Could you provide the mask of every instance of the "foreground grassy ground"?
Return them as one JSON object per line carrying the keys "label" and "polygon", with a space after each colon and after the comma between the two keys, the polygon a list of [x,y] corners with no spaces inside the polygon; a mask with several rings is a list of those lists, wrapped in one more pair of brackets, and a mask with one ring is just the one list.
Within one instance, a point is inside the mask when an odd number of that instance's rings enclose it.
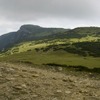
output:
{"label": "foreground grassy ground", "polygon": [[79,66],[79,65],[91,68],[100,68],[100,59],[99,57],[95,58],[97,57],[93,58],[95,57],[86,57],[80,56],[76,54],[73,54],[62,51],[58,51],[54,52],[50,51],[46,53],[41,52],[37,52],[33,50],[34,51],[30,51],[17,54],[10,55],[5,57],[1,57],[0,60],[1,61],[20,62],[28,62],[34,64],[39,64],[39,65],[51,63],[59,64],[64,65]]}
{"label": "foreground grassy ground", "polygon": [[[100,74],[91,73],[81,72],[77,72],[68,71],[64,73],[63,72],[63,68],[50,68],[50,65],[49,68],[45,67],[41,66],[41,67],[34,65],[27,65],[19,63],[15,64],[9,63],[0,63],[0,100],[100,100],[100,89],[99,91],[100,85]],[[43,67],[43,69],[41,68]]]}

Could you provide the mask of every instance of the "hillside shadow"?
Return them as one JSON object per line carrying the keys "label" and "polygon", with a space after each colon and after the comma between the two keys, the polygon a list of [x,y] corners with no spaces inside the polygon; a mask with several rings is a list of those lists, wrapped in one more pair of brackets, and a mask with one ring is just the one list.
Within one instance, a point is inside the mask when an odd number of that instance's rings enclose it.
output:
{"label": "hillside shadow", "polygon": [[84,66],[78,65],[80,66],[71,66],[58,64],[53,63],[49,63],[47,64],[43,64],[46,65],[54,67],[62,67],[66,68],[77,71],[84,72],[99,73],[100,75],[100,68],[89,68]]}

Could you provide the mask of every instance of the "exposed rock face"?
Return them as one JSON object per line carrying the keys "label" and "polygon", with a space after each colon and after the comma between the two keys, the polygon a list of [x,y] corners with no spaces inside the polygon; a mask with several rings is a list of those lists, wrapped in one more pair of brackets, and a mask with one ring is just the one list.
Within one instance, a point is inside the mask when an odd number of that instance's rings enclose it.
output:
{"label": "exposed rock face", "polygon": [[90,77],[87,75],[84,76],[80,75],[78,76],[77,74],[76,76],[72,74],[67,74],[57,71],[56,72],[52,70],[42,69],[37,68],[32,66],[16,64],[17,65],[5,63],[0,63],[0,100],[100,100],[100,77],[99,75],[97,79],[94,79]]}

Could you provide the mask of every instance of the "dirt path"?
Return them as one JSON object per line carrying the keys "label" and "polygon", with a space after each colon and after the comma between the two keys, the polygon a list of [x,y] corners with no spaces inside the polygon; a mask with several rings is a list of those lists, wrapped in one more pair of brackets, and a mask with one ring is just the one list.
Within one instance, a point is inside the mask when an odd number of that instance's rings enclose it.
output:
{"label": "dirt path", "polygon": [[100,80],[98,79],[93,79],[89,77],[85,76],[84,77],[80,75],[78,76],[76,76],[68,74],[69,75],[60,72],[49,70],[45,70],[37,68],[24,65],[20,65],[16,64],[16,65],[5,63],[0,63],[0,100],[100,100]]}

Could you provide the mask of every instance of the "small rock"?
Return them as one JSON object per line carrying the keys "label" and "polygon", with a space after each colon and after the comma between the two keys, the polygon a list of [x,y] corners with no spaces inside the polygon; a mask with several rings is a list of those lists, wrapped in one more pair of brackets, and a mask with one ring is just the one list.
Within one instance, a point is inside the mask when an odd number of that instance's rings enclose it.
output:
{"label": "small rock", "polygon": [[20,85],[24,88],[27,88],[26,84],[24,84]]}
{"label": "small rock", "polygon": [[84,89],[79,90],[80,93],[88,93],[88,91]]}
{"label": "small rock", "polygon": [[56,79],[58,78],[54,77],[51,79],[58,80]]}
{"label": "small rock", "polygon": [[91,87],[91,83],[89,82],[87,82],[86,85],[87,87]]}
{"label": "small rock", "polygon": [[100,98],[91,96],[87,96],[89,97],[84,97],[84,100],[100,100]]}
{"label": "small rock", "polygon": [[72,92],[70,91],[65,91],[66,94],[70,94]]}
{"label": "small rock", "polygon": [[15,69],[11,68],[4,68],[2,69],[3,73],[7,73],[8,74],[9,73],[14,74],[15,73]]}
{"label": "small rock", "polygon": [[12,88],[14,88],[18,90],[23,90],[23,89],[28,87],[24,84],[20,85],[17,85]]}
{"label": "small rock", "polygon": [[58,100],[56,97],[51,100]]}
{"label": "small rock", "polygon": [[78,84],[72,83],[71,86],[76,87],[78,87]]}
{"label": "small rock", "polygon": [[39,77],[39,75],[37,74],[33,74],[32,77]]}
{"label": "small rock", "polygon": [[0,77],[2,77],[2,74],[0,72]]}
{"label": "small rock", "polygon": [[37,72],[33,70],[28,71],[31,73],[37,74]]}
{"label": "small rock", "polygon": [[21,75],[12,75],[15,77],[19,77]]}
{"label": "small rock", "polygon": [[23,74],[18,75],[23,78],[27,78],[27,76]]}
{"label": "small rock", "polygon": [[69,80],[66,79],[62,79],[63,82],[67,82]]}
{"label": "small rock", "polygon": [[39,96],[35,94],[31,96],[33,96],[35,98]]}
{"label": "small rock", "polygon": [[18,90],[22,90],[22,87],[20,86],[14,86],[13,88]]}
{"label": "small rock", "polygon": [[68,78],[69,83],[70,82],[74,82],[75,81],[71,78]]}
{"label": "small rock", "polygon": [[8,68],[7,71],[12,73],[16,70],[12,68]]}
{"label": "small rock", "polygon": [[69,89],[73,89],[73,86],[68,86]]}
{"label": "small rock", "polygon": [[58,67],[58,71],[62,71],[64,69],[62,67]]}
{"label": "small rock", "polygon": [[7,78],[8,81],[12,81],[16,79],[15,78]]}
{"label": "small rock", "polygon": [[55,91],[58,93],[59,93],[63,92],[60,90]]}
{"label": "small rock", "polygon": [[27,69],[22,69],[22,72],[27,72]]}
{"label": "small rock", "polygon": [[18,99],[13,99],[16,100],[22,100],[20,99],[16,98]]}

